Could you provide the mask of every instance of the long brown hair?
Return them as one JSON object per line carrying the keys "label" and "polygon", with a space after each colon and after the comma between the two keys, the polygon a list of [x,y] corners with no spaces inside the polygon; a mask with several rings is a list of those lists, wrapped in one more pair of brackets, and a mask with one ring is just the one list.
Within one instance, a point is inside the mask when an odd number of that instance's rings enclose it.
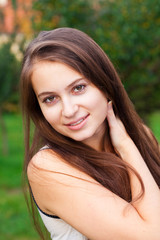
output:
{"label": "long brown hair", "polygon": [[[21,86],[22,104],[25,121],[25,137],[26,151],[24,168],[25,174],[29,162],[32,157],[38,150],[42,146],[46,144],[58,154],[66,161],[73,166],[86,173],[95,179],[108,189],[129,202],[133,200],[131,194],[130,184],[128,172],[128,168],[132,169],[139,179],[142,187],[141,195],[144,191],[143,184],[138,173],[117,156],[113,148],[109,135],[109,128],[106,120],[106,130],[101,147],[101,151],[97,151],[86,145],[64,136],[54,130],[46,120],[43,115],[32,87],[31,81],[32,73],[34,69],[34,65],[39,61],[60,62],[66,64],[78,72],[93,83],[99,89],[104,93],[107,99],[112,100],[115,113],[122,121],[129,135],[135,143],[158,185],[160,186],[160,159],[158,146],[146,130],[142,121],[136,112],[128,96],[114,67],[109,59],[102,49],[86,34],[78,30],[70,28],[61,28],[50,31],[45,31],[40,33],[37,38],[32,41],[25,52],[22,68],[21,79]],[[31,146],[30,145],[30,124],[31,120],[35,126],[35,130]],[[106,152],[106,147],[111,152]]]}

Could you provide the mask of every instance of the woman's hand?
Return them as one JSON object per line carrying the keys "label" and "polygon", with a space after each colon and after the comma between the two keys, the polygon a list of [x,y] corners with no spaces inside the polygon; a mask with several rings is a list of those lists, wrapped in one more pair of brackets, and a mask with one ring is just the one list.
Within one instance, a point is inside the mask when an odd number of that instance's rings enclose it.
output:
{"label": "woman's hand", "polygon": [[107,114],[107,118],[110,130],[110,134],[113,146],[114,146],[115,150],[119,153],[125,148],[126,148],[127,144],[132,143],[133,145],[133,143],[131,139],[127,133],[123,124],[121,120],[115,116],[112,105],[112,104],[111,100],[108,104]]}

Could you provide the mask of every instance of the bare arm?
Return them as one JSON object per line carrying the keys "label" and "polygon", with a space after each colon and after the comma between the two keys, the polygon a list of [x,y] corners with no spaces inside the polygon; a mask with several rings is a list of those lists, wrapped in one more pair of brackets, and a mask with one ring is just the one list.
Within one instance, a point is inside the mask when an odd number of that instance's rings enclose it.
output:
{"label": "bare arm", "polygon": [[[125,161],[131,164],[138,172],[141,176],[145,186],[145,195],[137,202],[135,202],[133,206],[102,186],[93,179],[92,178],[69,165],[57,156],[52,154],[49,150],[45,150],[34,156],[28,168],[28,176],[36,200],[39,206],[45,211],[50,214],[56,214],[67,222],[91,240],[144,240],[160,240],[160,232],[159,228],[160,224],[160,191],[138,150],[132,141],[128,136],[121,122],[115,118],[111,105],[108,109],[108,120],[110,127],[112,141],[116,149]],[[131,186],[133,197],[137,195],[138,184],[136,177],[130,172]]]}
{"label": "bare arm", "polygon": [[[150,172],[142,157],[137,148],[133,142],[127,134],[121,122],[117,119],[115,117],[111,104],[109,104],[108,121],[110,126],[111,132],[111,136],[113,144],[121,156],[123,160],[130,164],[140,175],[143,181],[145,189],[145,193],[143,198],[139,201],[135,202],[134,205],[135,208],[139,214],[145,221],[150,222],[158,222],[158,221],[160,214],[160,190]],[[135,175],[131,172],[130,173],[131,185],[131,189],[133,198],[134,198],[138,195],[139,189],[140,191],[139,183]],[[158,216],[157,211],[159,211],[159,215]],[[117,139],[117,135],[118,137],[120,139]]]}

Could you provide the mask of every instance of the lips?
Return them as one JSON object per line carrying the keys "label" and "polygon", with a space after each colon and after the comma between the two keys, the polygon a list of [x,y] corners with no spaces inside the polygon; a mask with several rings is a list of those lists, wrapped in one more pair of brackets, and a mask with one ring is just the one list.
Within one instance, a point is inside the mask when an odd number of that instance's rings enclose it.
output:
{"label": "lips", "polygon": [[86,124],[88,116],[89,116],[89,114],[84,117],[80,118],[75,121],[70,122],[70,123],[64,125],[67,126],[69,129],[74,130],[81,130],[79,129],[84,128],[82,127]]}
{"label": "lips", "polygon": [[85,120],[83,119],[86,119],[89,115],[88,113],[85,117],[81,118],[78,119],[78,120],[70,122],[70,123],[64,125],[69,126],[75,126],[79,124]]}
{"label": "lips", "polygon": [[72,124],[69,124],[70,126],[74,126],[79,124],[86,118],[83,118],[78,121]]}

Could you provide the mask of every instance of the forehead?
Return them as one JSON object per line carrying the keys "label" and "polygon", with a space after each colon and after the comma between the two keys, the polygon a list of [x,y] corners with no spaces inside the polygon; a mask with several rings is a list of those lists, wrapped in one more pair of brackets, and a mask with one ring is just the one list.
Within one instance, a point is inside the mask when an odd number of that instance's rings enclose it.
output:
{"label": "forehead", "polygon": [[52,90],[53,91],[58,91],[63,89],[69,85],[74,81],[83,77],[82,75],[70,67],[64,64],[59,62],[40,61],[36,63],[35,62],[33,69],[31,80],[32,85],[35,92]]}
{"label": "forehead", "polygon": [[37,61],[33,64],[32,75],[36,73],[36,74],[39,73],[43,73],[41,72],[46,71],[50,72],[53,71],[55,75],[56,74],[63,75],[63,73],[72,74],[80,74],[79,72],[72,68],[68,65],[64,63],[53,61],[54,62],[50,61]]}

